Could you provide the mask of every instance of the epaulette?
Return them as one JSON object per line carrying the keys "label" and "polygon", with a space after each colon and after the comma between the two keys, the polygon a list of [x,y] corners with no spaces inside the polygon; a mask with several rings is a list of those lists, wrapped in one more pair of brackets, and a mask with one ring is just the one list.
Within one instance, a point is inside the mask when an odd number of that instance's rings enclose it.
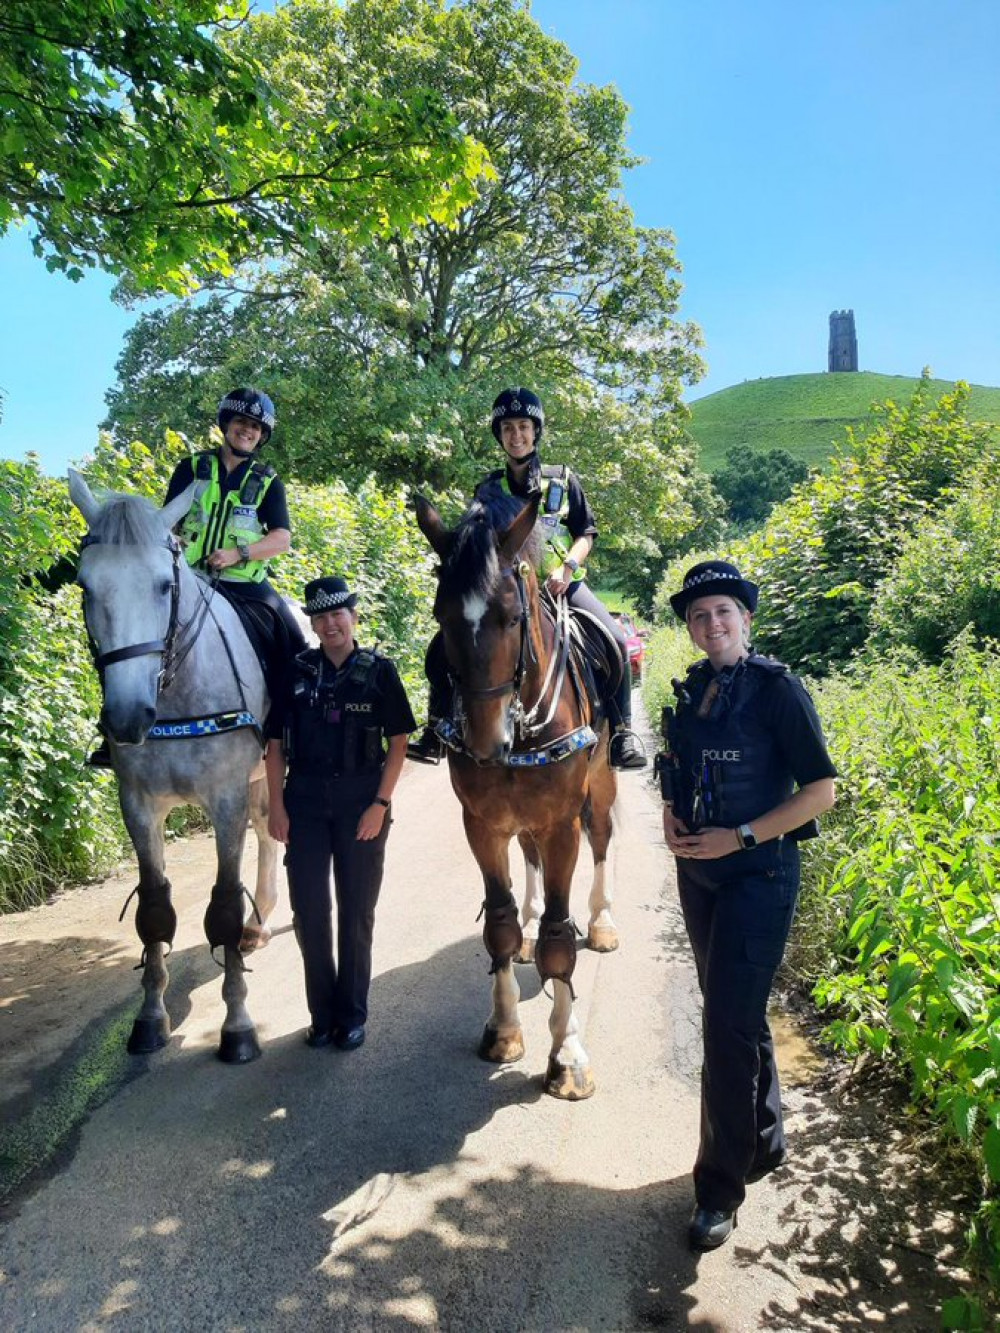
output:
{"label": "epaulette", "polygon": [[752,652],[747,659],[747,665],[773,675],[790,674],[790,668],[785,664],[772,657]]}

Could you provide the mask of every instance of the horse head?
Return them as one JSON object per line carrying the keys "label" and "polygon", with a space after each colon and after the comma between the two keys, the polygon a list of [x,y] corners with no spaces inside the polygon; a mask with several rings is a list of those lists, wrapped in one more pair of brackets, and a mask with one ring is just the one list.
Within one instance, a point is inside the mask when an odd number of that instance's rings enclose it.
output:
{"label": "horse head", "polygon": [[475,500],[454,529],[447,529],[434,507],[419,495],[415,501],[418,525],[440,560],[434,614],[439,624],[451,673],[457,682],[461,706],[458,718],[465,748],[480,763],[496,762],[507,755],[513,742],[513,711],[520,702],[520,690],[537,671],[539,650],[537,623],[538,586],[534,570],[537,552],[532,545],[539,503],[538,497],[517,508],[513,516]]}
{"label": "horse head", "polygon": [[102,728],[118,744],[141,744],[156,719],[156,704],[164,666],[177,625],[182,578],[191,577],[172,529],[192,505],[194,484],[161,510],[144,497],[112,493],[103,501],[95,497],[81,474],[70,468],[68,476],[71,499],[89,525],[79,559],[77,581],[82,590],[85,622],[103,687]]}

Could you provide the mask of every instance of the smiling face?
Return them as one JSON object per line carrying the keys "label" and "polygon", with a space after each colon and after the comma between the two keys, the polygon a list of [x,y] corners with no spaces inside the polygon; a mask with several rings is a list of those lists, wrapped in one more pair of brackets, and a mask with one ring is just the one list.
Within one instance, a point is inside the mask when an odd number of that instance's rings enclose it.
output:
{"label": "smiling face", "polygon": [[711,595],[693,600],[688,608],[686,618],[690,636],[695,645],[707,655],[713,667],[717,669],[735,664],[746,654],[751,620],[750,613],[734,598],[722,595]]}
{"label": "smiling face", "polygon": [[354,632],[357,622],[357,613],[355,608],[340,607],[314,614],[310,619],[312,627],[326,656],[338,666],[349,656],[353,648]]}
{"label": "smiling face", "polygon": [[258,420],[242,414],[236,413],[228,421],[225,431],[225,441],[231,448],[248,453],[253,451],[259,442],[262,434],[262,423]]}
{"label": "smiling face", "polygon": [[534,451],[536,442],[535,423],[530,417],[511,417],[502,419],[499,424],[500,442],[508,456],[515,464],[524,460]]}

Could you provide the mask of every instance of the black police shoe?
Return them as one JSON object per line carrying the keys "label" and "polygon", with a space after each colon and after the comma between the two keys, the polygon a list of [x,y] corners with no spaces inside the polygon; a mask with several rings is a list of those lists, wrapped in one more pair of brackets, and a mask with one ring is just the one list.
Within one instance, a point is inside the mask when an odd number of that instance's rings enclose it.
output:
{"label": "black police shoe", "polygon": [[305,1038],[305,1044],[313,1049],[326,1047],[335,1041],[335,1032],[329,1028],[323,1028],[312,1025],[307,1031]]}
{"label": "black police shoe", "polygon": [[427,726],[416,740],[409,742],[407,746],[406,757],[417,762],[429,764],[438,764],[444,756],[445,750],[444,744],[431,726]]}
{"label": "black police shoe", "polygon": [[85,759],[85,766],[101,769],[112,769],[113,765],[109,745],[106,740],[102,740],[96,749]]}
{"label": "black police shoe", "polygon": [[333,1039],[336,1046],[341,1050],[348,1051],[358,1049],[365,1041],[365,1029],[363,1025],[346,1029],[338,1029],[335,1033]]}
{"label": "black police shoe", "polygon": [[688,1232],[689,1242],[692,1248],[700,1250],[709,1250],[719,1247],[727,1241],[737,1225],[737,1210],[714,1210],[696,1207],[692,1215]]}
{"label": "black police shoe", "polygon": [[609,762],[611,767],[620,770],[644,768],[648,762],[642,742],[631,729],[620,728],[612,735],[609,750]]}

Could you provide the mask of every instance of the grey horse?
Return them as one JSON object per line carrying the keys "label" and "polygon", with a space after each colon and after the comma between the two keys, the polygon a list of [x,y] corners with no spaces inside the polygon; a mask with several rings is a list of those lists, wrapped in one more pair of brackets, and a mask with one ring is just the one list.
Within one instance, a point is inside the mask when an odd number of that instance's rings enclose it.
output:
{"label": "grey horse", "polygon": [[[109,741],[124,821],[138,858],[136,929],[142,943],[144,1001],[127,1042],[130,1053],[152,1052],[167,1044],[171,1026],[163,998],[169,978],[165,960],[177,926],[164,865],[164,821],[176,805],[194,803],[206,810],[215,832],[218,870],[204,922],[211,949],[223,949],[225,1018],[218,1055],[228,1063],[246,1063],[261,1053],[248,1008],[243,953],[268,941],[267,918],[276,903],[277,846],[269,836],[259,725],[267,708],[266,686],[258,660],[232,606],[188,566],[172,529],[193,503],[194,485],[161,509],[140,496],[113,494],[99,501],[78,472],[69,470],[69,495],[88,525],[76,577],[83,592],[85,621],[103,686],[102,728]],[[259,849],[255,903],[246,924],[240,871],[248,820],[253,822]]]}

